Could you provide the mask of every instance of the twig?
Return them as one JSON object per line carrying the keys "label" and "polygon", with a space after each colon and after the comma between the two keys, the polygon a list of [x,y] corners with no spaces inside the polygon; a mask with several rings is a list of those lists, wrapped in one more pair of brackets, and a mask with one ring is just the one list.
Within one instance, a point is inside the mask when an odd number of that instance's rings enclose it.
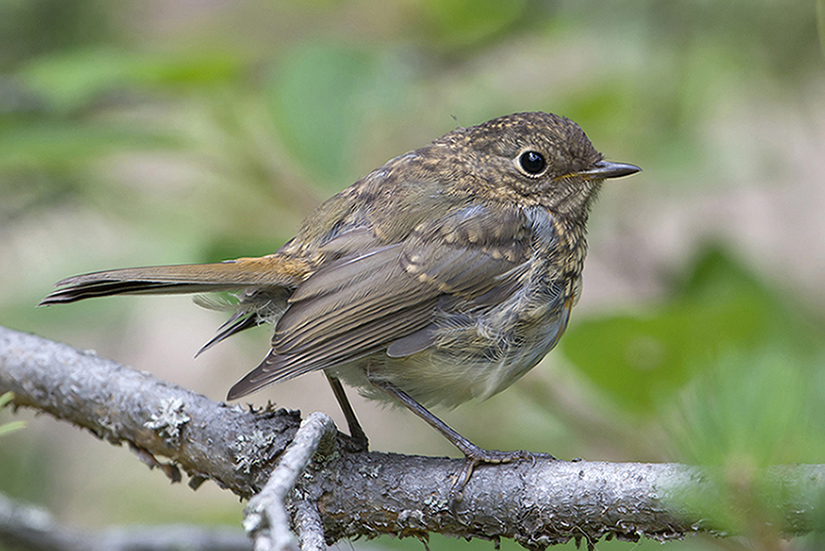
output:
{"label": "twig", "polygon": [[[245,511],[244,528],[255,538],[255,551],[298,551],[298,546],[290,530],[285,501],[288,495],[295,487],[299,477],[304,471],[325,439],[329,450],[329,443],[336,433],[334,422],[324,413],[314,412],[303,421],[292,442],[285,451],[262,491],[251,499]],[[306,541],[313,539],[313,535],[307,534],[302,538]],[[302,525],[305,531],[311,527]]]}
{"label": "twig", "polygon": [[293,519],[299,538],[302,551],[326,551],[327,547],[325,540],[322,520],[316,504],[307,499],[296,500],[293,506],[294,510]]}
{"label": "twig", "polygon": [[139,549],[143,551],[178,549],[196,549],[204,551],[248,551],[253,547],[244,533],[240,529],[217,528],[189,525],[112,527],[96,532],[71,529],[56,522],[49,513],[39,508],[16,502],[0,494],[0,543],[25,551],[133,551]]}

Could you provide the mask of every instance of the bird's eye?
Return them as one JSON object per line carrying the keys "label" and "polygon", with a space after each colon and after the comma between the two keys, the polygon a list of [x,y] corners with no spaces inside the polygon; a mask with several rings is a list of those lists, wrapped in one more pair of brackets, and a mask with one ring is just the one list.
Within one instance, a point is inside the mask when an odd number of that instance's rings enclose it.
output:
{"label": "bird's eye", "polygon": [[533,176],[538,175],[544,171],[547,165],[547,163],[543,155],[533,150],[529,150],[522,153],[518,158],[518,164],[527,174]]}

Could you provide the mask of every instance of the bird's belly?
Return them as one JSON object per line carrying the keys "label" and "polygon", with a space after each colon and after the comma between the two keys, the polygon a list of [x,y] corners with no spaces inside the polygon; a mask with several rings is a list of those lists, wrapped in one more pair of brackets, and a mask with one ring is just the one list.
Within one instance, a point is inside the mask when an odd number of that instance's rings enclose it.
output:
{"label": "bird's belly", "polygon": [[434,346],[420,352],[401,358],[391,358],[383,350],[346,365],[336,367],[331,370],[349,385],[357,387],[362,394],[370,398],[387,401],[388,397],[371,384],[370,379],[390,382],[427,407],[436,406],[454,407],[473,398],[485,399],[505,389],[537,364],[556,344],[567,324],[572,301],[564,301],[560,307],[544,308],[535,319],[524,317],[507,329],[489,330],[482,324],[444,329]]}

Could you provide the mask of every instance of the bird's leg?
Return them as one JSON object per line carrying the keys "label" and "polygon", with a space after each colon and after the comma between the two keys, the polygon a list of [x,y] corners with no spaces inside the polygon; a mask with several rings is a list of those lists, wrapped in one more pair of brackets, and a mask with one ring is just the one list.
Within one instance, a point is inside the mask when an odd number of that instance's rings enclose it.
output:
{"label": "bird's leg", "polygon": [[342,385],[339,379],[325,371],[324,373],[341,408],[346,420],[350,434],[349,442],[351,446],[351,451],[360,452],[368,450],[368,439],[356,417],[353,408],[349,402]]}
{"label": "bird's leg", "polygon": [[372,380],[372,384],[400,402],[438,431],[454,445],[465,455],[466,461],[465,465],[450,493],[452,501],[461,501],[464,487],[469,480],[475,467],[480,464],[485,463],[493,464],[510,462],[525,459],[534,459],[538,457],[555,459],[547,454],[536,454],[523,450],[507,452],[495,450],[487,450],[479,447],[465,438],[396,386],[388,382]]}

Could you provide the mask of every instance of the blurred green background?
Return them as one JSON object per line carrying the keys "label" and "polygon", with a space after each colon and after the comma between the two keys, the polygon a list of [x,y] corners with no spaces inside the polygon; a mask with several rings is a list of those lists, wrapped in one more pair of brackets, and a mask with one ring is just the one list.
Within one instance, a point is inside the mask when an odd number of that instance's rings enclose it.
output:
{"label": "blurred green background", "polygon": [[[583,297],[557,350],[512,388],[488,401],[440,414],[467,437],[486,448],[543,450],[564,459],[683,462],[718,465],[729,475],[709,509],[730,501],[751,512],[747,517],[718,519],[721,529],[745,531],[747,538],[695,538],[667,545],[678,550],[782,548],[775,533],[758,527],[774,520],[765,498],[741,492],[743,473],[770,463],[825,462],[825,94],[824,1],[548,0],[281,0],[1,0],[0,22],[0,324],[86,348],[221,400],[227,389],[266,353],[270,330],[252,330],[193,360],[192,355],[223,321],[222,314],[197,308],[187,297],[116,298],[45,309],[33,308],[58,279],[77,273],[124,266],[211,261],[270,253],[292,236],[302,218],[320,201],[392,157],[427,143],[454,128],[516,111],[545,110],[577,120],[606,158],[641,165],[643,173],[607,185],[592,215]],[[0,440],[0,492],[44,505],[66,523],[91,529],[116,523],[239,523],[242,508],[233,496],[208,483],[195,493],[145,468],[133,455],[52,420],[20,412],[28,427]],[[405,411],[381,409],[356,397],[355,406],[375,450],[457,455],[441,437]],[[253,395],[252,401],[341,416],[322,376],[309,375]],[[492,544],[433,537],[431,549],[491,548]],[[658,543],[600,542],[597,549],[655,549]],[[420,550],[418,541],[382,538],[379,545]],[[814,535],[792,541],[793,549],[818,548],[823,542]],[[0,411],[0,424],[16,418]]]}

